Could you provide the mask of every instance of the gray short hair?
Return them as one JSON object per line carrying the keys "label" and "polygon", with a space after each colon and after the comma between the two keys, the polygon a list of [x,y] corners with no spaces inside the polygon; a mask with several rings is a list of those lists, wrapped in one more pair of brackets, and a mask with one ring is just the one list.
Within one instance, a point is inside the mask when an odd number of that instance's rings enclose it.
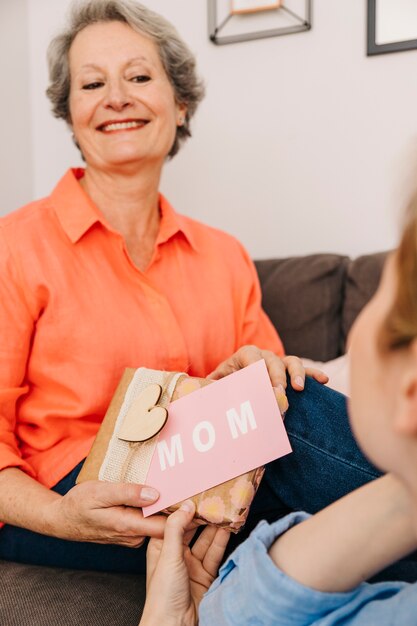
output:
{"label": "gray short hair", "polygon": [[70,77],[68,56],[71,45],[78,33],[86,27],[94,23],[116,21],[127,23],[132,29],[151,38],[157,46],[164,69],[173,87],[176,100],[179,104],[185,104],[187,108],[186,118],[183,125],[178,127],[174,143],[169,154],[171,158],[178,152],[181,142],[191,135],[190,128],[190,121],[204,95],[204,85],[197,75],[195,57],[181,38],[172,24],[161,16],[134,0],[81,0],[73,4],[70,14],[68,26],[52,40],[48,48],[49,86],[46,93],[52,104],[52,110],[55,117],[61,118],[70,123],[69,97],[70,89]]}

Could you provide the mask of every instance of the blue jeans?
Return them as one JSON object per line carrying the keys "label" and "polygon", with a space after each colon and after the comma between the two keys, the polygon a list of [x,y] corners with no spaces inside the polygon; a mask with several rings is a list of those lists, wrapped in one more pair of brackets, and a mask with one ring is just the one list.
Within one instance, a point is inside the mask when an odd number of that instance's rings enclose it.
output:
{"label": "blue jeans", "polygon": [[301,392],[294,391],[288,384],[287,393],[290,407],[285,418],[285,425],[293,449],[293,453],[269,464],[266,473],[266,480],[274,493],[280,499],[292,510],[303,510],[310,513],[315,513],[346,494],[381,475],[379,471],[366,459],[357,445],[350,428],[347,412],[347,398],[342,394],[324,387],[313,379],[307,377],[305,390]]}
{"label": "blue jeans", "polygon": [[[228,553],[243,540],[260,519],[275,520],[293,510],[303,510],[314,513],[354,489],[379,476],[379,472],[365,459],[354,440],[348,423],[346,399],[343,395],[321,385],[312,379],[307,379],[304,392],[296,392],[288,386],[289,409],[286,416],[285,423],[294,453],[267,465],[264,477],[252,505],[248,519],[243,531],[231,537]],[[0,533],[0,558],[14,561],[92,570],[144,573],[146,546],[136,549],[114,546],[73,542],[51,538],[11,526],[6,526]],[[402,561],[392,575],[398,579],[417,580],[417,560]],[[53,488],[59,493],[64,494],[73,486],[82,463]]]}

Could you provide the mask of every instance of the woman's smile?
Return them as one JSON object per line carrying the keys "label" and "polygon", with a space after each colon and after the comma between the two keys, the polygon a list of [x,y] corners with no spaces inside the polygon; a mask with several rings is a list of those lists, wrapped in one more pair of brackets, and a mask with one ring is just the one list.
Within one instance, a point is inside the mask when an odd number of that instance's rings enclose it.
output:
{"label": "woman's smile", "polygon": [[[173,88],[162,64],[156,44],[148,37],[134,30],[128,25],[117,21],[89,25],[76,36],[71,46],[69,57],[71,78],[70,101],[71,124],[75,138],[81,149],[88,168],[109,172],[127,166],[128,171],[133,164],[137,172],[142,165],[150,162],[162,166],[174,143],[178,124],[184,108],[176,102]],[[110,136],[116,140],[109,141]]]}
{"label": "woman's smile", "polygon": [[97,127],[97,131],[98,130],[105,133],[113,133],[123,131],[129,131],[141,129],[149,123],[149,120],[139,119],[127,119],[125,120],[112,120],[105,122]]}

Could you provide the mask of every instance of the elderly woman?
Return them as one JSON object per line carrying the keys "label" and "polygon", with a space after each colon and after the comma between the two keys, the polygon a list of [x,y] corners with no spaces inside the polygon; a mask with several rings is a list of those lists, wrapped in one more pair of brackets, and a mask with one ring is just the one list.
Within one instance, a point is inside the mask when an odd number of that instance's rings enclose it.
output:
{"label": "elderly woman", "polygon": [[[281,342],[261,307],[260,289],[254,267],[242,246],[232,237],[177,214],[158,190],[162,167],[190,134],[190,121],[203,94],[192,55],[169,23],[143,6],[129,0],[91,0],[75,7],[68,29],[54,39],[49,47],[50,83],[48,91],[55,115],[67,121],[87,166],[67,172],[49,196],[0,219],[0,329],[0,519],[4,525],[0,533],[0,559],[94,569],[144,571],[143,551],[131,551],[150,536],[162,536],[166,517],[143,518],[141,509],[159,496],[150,486],[89,482],[74,487],[75,480],[95,436],[125,366],[181,371],[216,378],[264,357],[274,386],[282,400],[288,370],[294,390],[304,388],[305,371],[296,357],[284,357]],[[288,462],[271,465],[254,507],[254,515],[274,514],[289,507],[318,508],[377,473],[359,454],[348,432],[344,400],[310,379],[306,393],[293,395],[287,418],[297,460],[297,447],[313,431],[318,441],[308,445],[302,458],[307,478]],[[338,439],[346,454],[356,457],[355,469],[342,455],[326,455],[326,445],[335,446]],[[339,479],[315,490],[316,466]],[[311,373],[320,382],[327,380],[319,371]]]}

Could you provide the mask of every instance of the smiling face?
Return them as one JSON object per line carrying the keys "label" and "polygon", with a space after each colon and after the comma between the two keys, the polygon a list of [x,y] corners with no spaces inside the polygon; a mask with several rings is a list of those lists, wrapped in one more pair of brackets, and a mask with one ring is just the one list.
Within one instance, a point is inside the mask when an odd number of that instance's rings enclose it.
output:
{"label": "smiling face", "polygon": [[162,65],[156,45],[150,38],[136,32],[127,24],[115,21],[99,23],[88,26],[78,33],[71,46],[69,54],[71,85],[69,103],[72,129],[88,166],[107,171],[139,165],[145,161],[161,166],[173,145],[177,127],[185,115],[185,107],[176,103],[173,89]]}
{"label": "smiling face", "polygon": [[414,494],[417,509],[417,353],[415,342],[401,348],[382,350],[380,343],[380,331],[384,326],[394,301],[397,287],[398,275],[396,255],[388,259],[380,285],[375,295],[359,316],[351,332],[349,350],[351,366],[351,383],[349,407],[351,426],[357,441],[371,461],[381,469],[396,474]]}

